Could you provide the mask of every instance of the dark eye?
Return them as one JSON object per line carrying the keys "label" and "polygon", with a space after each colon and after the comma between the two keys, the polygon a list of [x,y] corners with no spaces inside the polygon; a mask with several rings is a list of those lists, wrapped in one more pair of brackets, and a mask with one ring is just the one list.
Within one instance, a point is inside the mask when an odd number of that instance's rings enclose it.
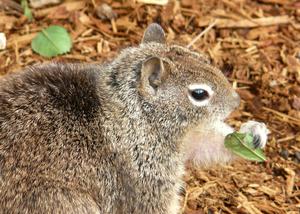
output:
{"label": "dark eye", "polygon": [[192,84],[188,86],[188,97],[190,101],[193,105],[201,107],[201,106],[205,106],[209,104],[214,92],[211,87],[211,86],[201,83],[203,84]]}
{"label": "dark eye", "polygon": [[200,89],[189,90],[190,96],[196,101],[203,101],[209,98],[209,94],[206,90],[202,89],[198,88]]}

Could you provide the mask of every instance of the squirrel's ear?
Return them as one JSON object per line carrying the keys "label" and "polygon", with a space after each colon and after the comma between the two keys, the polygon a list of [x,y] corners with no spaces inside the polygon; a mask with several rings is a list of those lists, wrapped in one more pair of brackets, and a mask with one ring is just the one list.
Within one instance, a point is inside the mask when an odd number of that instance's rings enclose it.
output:
{"label": "squirrel's ear", "polygon": [[166,78],[166,72],[163,63],[161,59],[157,57],[150,57],[143,63],[141,71],[141,77],[140,90],[145,93],[152,95],[155,95],[155,93],[157,89],[162,83]]}
{"label": "squirrel's ear", "polygon": [[142,43],[154,42],[159,43],[165,43],[165,35],[164,31],[160,25],[155,23],[151,23],[147,28],[144,34],[142,41]]}

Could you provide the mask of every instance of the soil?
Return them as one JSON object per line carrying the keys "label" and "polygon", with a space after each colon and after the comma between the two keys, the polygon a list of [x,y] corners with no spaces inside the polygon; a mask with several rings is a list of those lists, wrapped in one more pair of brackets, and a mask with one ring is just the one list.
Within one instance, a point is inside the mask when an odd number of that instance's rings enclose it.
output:
{"label": "soil", "polygon": [[[182,213],[190,214],[211,213],[247,213],[254,214],[269,213],[280,214],[300,214],[300,45],[300,1],[288,0],[205,0],[159,1],[147,0],[131,1],[73,1],[67,0],[55,5],[50,5],[39,8],[32,8],[34,20],[30,22],[24,15],[18,1],[2,0],[0,4],[0,32],[6,33],[7,47],[0,51],[0,75],[17,71],[26,66],[47,61],[76,61],[93,63],[111,59],[122,49],[140,42],[144,31],[148,24],[156,21],[166,30],[168,42],[189,46],[197,51],[206,53],[225,74],[241,96],[242,101],[239,109],[230,116],[228,123],[237,128],[245,121],[254,120],[265,122],[271,132],[265,152],[269,160],[263,163],[240,161],[224,166],[210,166],[203,169],[190,167],[185,177],[187,185],[182,194]],[[38,32],[50,25],[59,25],[65,27],[71,34],[73,45],[70,53],[50,59],[37,55],[31,48],[31,41]],[[158,2],[165,5],[148,4]]]}

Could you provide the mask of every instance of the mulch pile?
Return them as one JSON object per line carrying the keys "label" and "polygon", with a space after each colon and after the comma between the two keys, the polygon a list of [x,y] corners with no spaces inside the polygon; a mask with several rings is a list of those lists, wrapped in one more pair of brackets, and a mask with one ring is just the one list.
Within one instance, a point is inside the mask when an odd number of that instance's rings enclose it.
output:
{"label": "mulch pile", "polygon": [[[34,21],[30,22],[24,17],[18,1],[2,0],[0,4],[0,32],[4,32],[8,40],[7,49],[0,51],[0,75],[16,71],[24,66],[50,60],[33,53],[30,44],[33,37],[44,27],[55,24],[63,26],[71,33],[73,45],[71,53],[54,58],[61,61],[83,61],[92,63],[110,59],[117,54],[120,49],[138,44],[147,25],[153,22],[160,23],[167,33],[168,42],[191,46],[195,50],[204,52],[210,56],[213,62],[222,69],[242,98],[241,107],[227,121],[237,129],[241,123],[252,119],[265,122],[271,131],[266,153],[268,161],[262,164],[243,161],[239,161],[227,166],[217,166],[200,169],[191,168],[185,176],[187,187],[182,194],[183,213],[248,213],[252,214],[271,213],[300,214],[300,69],[300,1],[288,0],[194,0],[170,1],[164,6],[140,2],[155,2],[154,0],[126,1],[64,1],[57,5],[52,5],[33,10]],[[168,1],[155,1],[161,3]],[[197,36],[202,32],[202,37]]]}

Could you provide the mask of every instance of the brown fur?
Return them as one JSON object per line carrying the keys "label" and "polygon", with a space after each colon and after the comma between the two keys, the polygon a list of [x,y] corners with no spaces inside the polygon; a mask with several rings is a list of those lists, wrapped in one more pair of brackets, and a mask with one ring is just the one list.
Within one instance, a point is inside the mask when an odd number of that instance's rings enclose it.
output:
{"label": "brown fur", "polygon": [[[182,47],[164,44],[161,29],[153,30],[158,25],[151,25],[148,29],[152,29],[151,33],[145,33],[144,41],[140,46],[123,50],[121,54],[111,62],[103,65],[51,64],[31,67],[21,72],[2,78],[0,84],[0,213],[178,213],[177,193],[182,183],[181,178],[184,171],[184,147],[189,146],[181,139],[191,130],[200,124],[213,124],[215,120],[223,120],[238,104],[238,98],[228,82],[220,71],[208,63],[205,57]],[[203,83],[211,85],[216,94],[207,107],[194,107],[187,98],[187,86],[192,83]],[[166,73],[161,80],[159,75],[152,75],[150,79],[145,77],[145,64],[149,57],[157,57],[154,63],[160,63]],[[149,69],[159,69],[158,65]]]}

